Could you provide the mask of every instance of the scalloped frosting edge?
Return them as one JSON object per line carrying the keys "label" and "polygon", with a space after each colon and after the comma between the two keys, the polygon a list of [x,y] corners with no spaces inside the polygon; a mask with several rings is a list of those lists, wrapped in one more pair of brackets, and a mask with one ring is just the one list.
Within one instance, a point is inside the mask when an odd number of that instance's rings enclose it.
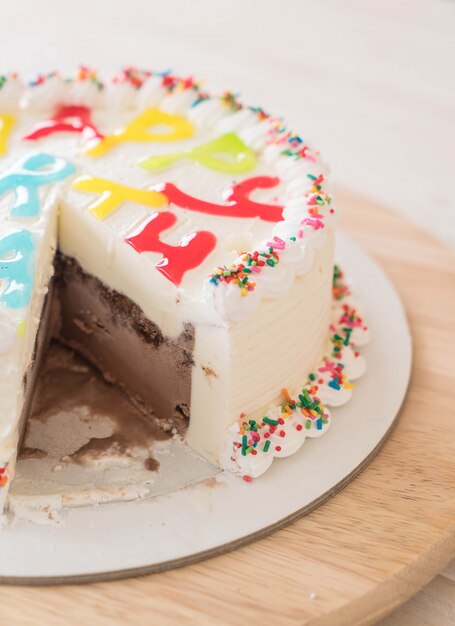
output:
{"label": "scalloped frosting edge", "polygon": [[265,415],[259,419],[249,419],[244,414],[229,428],[222,467],[240,476],[248,483],[267,471],[275,459],[289,456],[297,452],[308,438],[315,438],[324,434],[331,425],[333,417],[328,408],[340,406],[350,401],[354,387],[353,381],[361,377],[366,372],[366,362],[359,349],[370,341],[370,333],[363,317],[363,305],[355,300],[350,284],[339,267],[335,264],[332,293],[332,315],[325,356],[309,375],[299,393],[292,397],[286,388],[281,391],[281,402],[270,406]]}

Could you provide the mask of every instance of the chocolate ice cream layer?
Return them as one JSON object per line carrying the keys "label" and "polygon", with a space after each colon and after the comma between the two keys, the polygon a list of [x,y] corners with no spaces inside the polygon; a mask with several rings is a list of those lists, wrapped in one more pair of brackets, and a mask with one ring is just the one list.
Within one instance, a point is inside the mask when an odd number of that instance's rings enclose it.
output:
{"label": "chocolate ice cream layer", "polygon": [[146,317],[140,308],[126,296],[109,288],[94,276],[86,273],[75,259],[58,253],[55,262],[56,268],[55,283],[58,305],[57,318],[59,339],[80,353],[101,371],[106,379],[119,385],[142,412],[156,419],[164,429],[175,427],[180,431],[184,428],[188,419],[191,396],[191,378],[193,362],[194,328],[191,324],[186,324],[180,336],[172,341],[164,336],[158,326]]}

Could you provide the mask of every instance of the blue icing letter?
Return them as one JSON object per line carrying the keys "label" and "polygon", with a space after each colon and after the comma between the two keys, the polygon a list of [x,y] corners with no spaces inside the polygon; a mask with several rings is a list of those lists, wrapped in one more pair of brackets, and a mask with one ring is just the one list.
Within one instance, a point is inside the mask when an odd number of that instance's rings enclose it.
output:
{"label": "blue icing letter", "polygon": [[25,307],[28,303],[30,299],[34,277],[33,270],[33,263],[31,262],[35,247],[33,241],[31,232],[24,230],[19,230],[0,238],[0,280],[6,281],[6,289],[0,292],[0,302],[10,308],[18,308]]}
{"label": "blue icing letter", "polygon": [[61,158],[41,153],[26,157],[0,175],[0,196],[10,191],[15,194],[14,203],[11,210],[11,215],[15,217],[31,217],[36,216],[40,213],[39,187],[46,184],[64,179],[75,171],[74,165]]}

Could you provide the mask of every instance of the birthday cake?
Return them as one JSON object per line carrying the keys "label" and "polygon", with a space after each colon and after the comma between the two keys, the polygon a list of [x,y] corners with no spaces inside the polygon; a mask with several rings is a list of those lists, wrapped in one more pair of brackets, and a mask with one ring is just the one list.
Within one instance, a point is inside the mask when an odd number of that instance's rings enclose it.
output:
{"label": "birthday cake", "polygon": [[0,78],[0,512],[4,509],[43,354],[52,336],[87,358],[110,382],[120,387],[141,412],[162,428],[183,437],[192,449],[221,468],[232,471],[248,481],[268,470],[274,458],[296,453],[307,437],[321,436],[330,425],[329,407],[349,400],[353,380],[363,373],[366,365],[357,348],[368,340],[368,332],[333,257],[335,214],[324,167],[317,152],[279,120],[258,108],[243,106],[232,93],[209,97],[194,80],[129,68],[104,85],[93,72],[83,67],[74,79],[65,79],[55,72],[24,85],[14,73]]}

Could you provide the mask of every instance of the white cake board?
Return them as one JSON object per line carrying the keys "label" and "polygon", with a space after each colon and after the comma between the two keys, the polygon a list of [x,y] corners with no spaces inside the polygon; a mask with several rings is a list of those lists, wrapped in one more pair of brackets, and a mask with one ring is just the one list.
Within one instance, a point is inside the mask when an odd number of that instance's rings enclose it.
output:
{"label": "white cake board", "polygon": [[213,556],[261,538],[312,510],[337,492],[371,460],[387,437],[396,419],[406,393],[410,376],[412,356],[410,333],[402,304],[394,288],[377,264],[344,236],[338,236],[337,260],[355,283],[355,295],[365,304],[372,337],[371,343],[361,350],[368,362],[368,373],[357,383],[352,400],[341,408],[332,409],[333,424],[322,438],[308,440],[294,456],[276,461],[265,475],[249,484],[230,474],[218,473],[214,479],[213,468],[207,464],[207,475],[212,477],[183,488],[140,500],[66,509],[60,524],[45,526],[21,520],[0,530],[0,582],[36,584],[76,582],[117,578],[160,571]]}

